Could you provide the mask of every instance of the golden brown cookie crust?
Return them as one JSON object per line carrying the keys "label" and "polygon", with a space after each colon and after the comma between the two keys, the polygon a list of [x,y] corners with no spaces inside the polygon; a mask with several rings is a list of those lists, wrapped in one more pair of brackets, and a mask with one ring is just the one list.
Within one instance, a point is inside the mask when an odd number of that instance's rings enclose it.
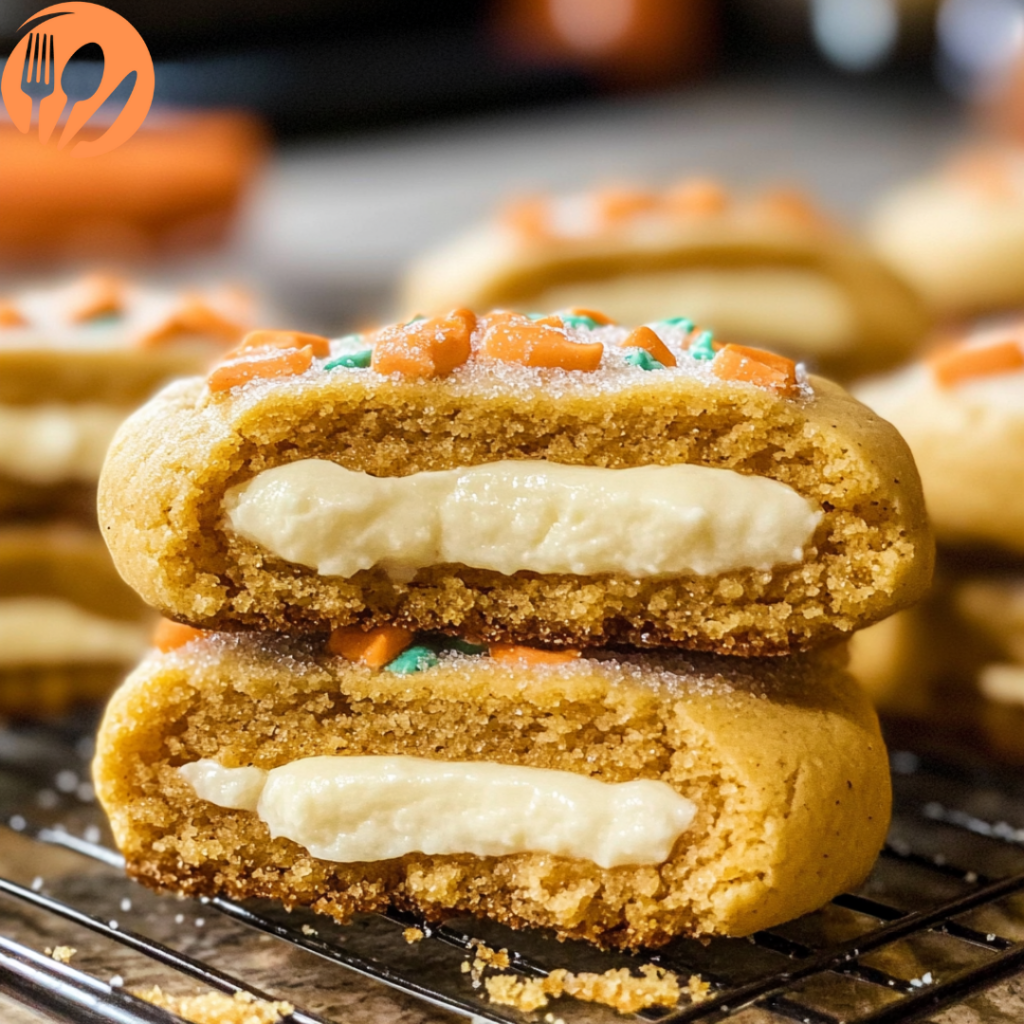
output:
{"label": "golden brown cookie crust", "polygon": [[[595,390],[579,372],[512,386],[484,374],[431,382],[407,382],[366,371],[312,372],[299,379],[264,382],[212,395],[199,380],[170,387],[131,418],[111,447],[100,485],[100,521],[118,569],[145,600],[172,618],[203,628],[317,632],[344,625],[393,623],[486,639],[588,646],[613,643],[678,646],[744,655],[786,654],[838,639],[917,600],[931,578],[932,548],[916,468],[898,433],[835,385],[812,377],[813,397],[786,398],[764,387],[661,373]],[[224,529],[221,503],[225,490],[274,465],[316,457],[383,477],[505,459],[536,459],[613,468],[685,462],[767,476],[791,486],[824,510],[811,555],[800,565],[650,580],[495,572],[448,565],[421,570],[410,584],[395,583],[379,568],[348,578],[327,577],[273,557]]]}
{"label": "golden brown cookie crust", "polygon": [[[220,634],[147,659],[112,700],[99,734],[93,778],[131,875],[151,886],[198,894],[273,898],[290,905],[307,904],[342,921],[357,911],[403,907],[437,920],[458,912],[491,917],[513,926],[543,926],[559,934],[614,946],[658,945],[678,934],[748,934],[810,911],[866,876],[884,839],[890,810],[888,764],[874,713],[835,652],[764,662],[708,656],[614,654],[548,669],[518,668],[479,657],[447,656],[433,670],[402,676],[326,656],[319,645]],[[660,778],[697,803],[697,816],[665,864],[602,869],[587,861],[534,853],[497,857],[409,855],[384,862],[346,865],[319,860],[288,839],[272,839],[254,813],[225,810],[197,799],[176,768],[201,758],[269,769],[300,757],[341,754],[408,754],[445,760],[486,760],[572,771],[612,782]]]}

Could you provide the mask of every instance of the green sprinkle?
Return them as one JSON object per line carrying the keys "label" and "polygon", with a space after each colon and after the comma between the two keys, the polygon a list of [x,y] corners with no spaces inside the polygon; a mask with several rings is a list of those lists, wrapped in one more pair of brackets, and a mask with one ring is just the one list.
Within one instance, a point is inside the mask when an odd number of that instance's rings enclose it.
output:
{"label": "green sprinkle", "polygon": [[705,330],[700,333],[689,348],[689,353],[694,359],[701,360],[711,360],[715,358],[716,353],[712,345],[713,332]]}
{"label": "green sprinkle", "polygon": [[123,318],[123,314],[119,312],[105,312],[89,317],[87,322],[89,326],[105,326],[120,322]]}
{"label": "green sprinkle", "polygon": [[527,314],[526,314],[529,319],[534,321],[545,318],[551,314],[540,312],[532,312]]}
{"label": "green sprinkle", "polygon": [[457,638],[446,638],[445,643],[446,646],[460,653],[468,655],[482,655],[488,653],[489,649],[487,645],[476,644]]}
{"label": "green sprinkle", "polygon": [[589,316],[568,313],[566,314],[558,314],[565,325],[575,327],[584,327],[591,330],[601,326],[598,322]]}
{"label": "green sprinkle", "polygon": [[434,651],[428,647],[420,645],[415,645],[408,648],[392,661],[385,666],[388,671],[398,674],[411,674],[431,668],[438,664],[438,658]]}
{"label": "green sprinkle", "polygon": [[407,326],[408,325],[416,322],[425,320],[427,318],[423,315],[417,314],[407,321],[403,326]]}
{"label": "green sprinkle", "polygon": [[658,321],[657,323],[669,326],[677,326],[682,327],[684,331],[688,333],[694,329],[695,324],[691,319],[681,316],[673,317]]}
{"label": "green sprinkle", "polygon": [[647,371],[663,369],[664,365],[653,357],[650,353],[641,348],[630,348],[626,350],[625,361],[628,365],[640,367],[643,370]]}
{"label": "green sprinkle", "polygon": [[370,366],[373,352],[369,347],[367,349],[343,355],[325,364],[324,370],[332,370],[340,367],[349,368],[366,368]]}

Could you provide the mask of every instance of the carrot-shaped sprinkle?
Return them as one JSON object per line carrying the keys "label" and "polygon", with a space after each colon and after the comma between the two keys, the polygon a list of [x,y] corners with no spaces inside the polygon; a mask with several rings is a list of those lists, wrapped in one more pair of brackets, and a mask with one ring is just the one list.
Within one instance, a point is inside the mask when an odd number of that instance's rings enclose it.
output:
{"label": "carrot-shaped sprinkle", "polygon": [[676,358],[656,333],[650,328],[646,326],[641,326],[634,329],[621,343],[622,348],[638,348],[647,352],[656,360],[664,366],[673,367],[678,364]]}
{"label": "carrot-shaped sprinkle", "polygon": [[937,382],[944,387],[950,387],[964,380],[976,377],[989,376],[1012,372],[1024,367],[1024,354],[1020,343],[1015,340],[1006,340],[995,344],[980,346],[958,346],[940,351],[932,355],[929,362]]}
{"label": "carrot-shaped sprinkle", "polygon": [[219,364],[207,376],[207,384],[211,392],[224,391],[244,384],[258,378],[272,379],[298,375],[309,369],[313,359],[313,349],[308,345],[300,349],[290,349],[262,351],[256,349],[251,356],[239,358]]}
{"label": "carrot-shaped sprinkle", "polygon": [[503,663],[525,666],[559,665],[568,663],[580,658],[580,651],[571,649],[549,650],[527,646],[504,643],[489,644],[489,652],[492,659]]}
{"label": "carrot-shaped sprinkle", "polygon": [[27,324],[26,319],[13,303],[6,301],[0,300],[0,328],[23,326]]}
{"label": "carrot-shaped sprinkle", "polygon": [[825,213],[800,189],[781,187],[767,190],[755,201],[758,208],[768,214],[798,225],[822,228],[832,226]]}
{"label": "carrot-shaped sprinkle", "polygon": [[406,628],[384,625],[365,631],[357,626],[336,628],[331,634],[327,644],[327,649],[330,653],[341,656],[351,661],[358,661],[372,668],[378,668],[387,665],[412,644],[414,633]]}
{"label": "carrot-shaped sprinkle", "polygon": [[325,358],[330,355],[330,343],[328,338],[318,335],[295,331],[275,330],[257,330],[247,334],[238,345],[224,358],[230,358],[252,350],[261,349],[297,349],[309,346],[316,358]]}
{"label": "carrot-shaped sprinkle", "polygon": [[593,309],[582,307],[571,307],[564,311],[569,316],[592,321],[598,325],[611,325],[614,321],[604,313]]}
{"label": "carrot-shaped sprinkle", "polygon": [[622,186],[610,186],[593,193],[593,200],[598,217],[605,224],[615,224],[652,209],[657,205],[658,200],[656,195],[646,190]]}
{"label": "carrot-shaped sprinkle", "polygon": [[993,201],[1004,202],[1015,198],[1017,190],[1013,176],[1006,160],[991,152],[982,152],[964,155],[953,161],[947,172],[947,176],[954,181]]}
{"label": "carrot-shaped sprinkle", "polygon": [[547,198],[542,196],[533,196],[514,200],[506,205],[499,215],[499,221],[522,238],[533,240],[543,240],[551,235],[549,202]]}
{"label": "carrot-shaped sprinkle", "polygon": [[729,204],[729,195],[720,183],[710,178],[693,178],[684,180],[672,186],[664,193],[662,201],[665,208],[674,213],[685,216],[707,216],[723,212]]}
{"label": "carrot-shaped sprinkle", "polygon": [[121,278],[111,274],[92,274],[85,277],[74,287],[68,310],[68,319],[74,323],[80,323],[106,316],[118,316],[124,311],[124,284]]}
{"label": "carrot-shaped sprinkle", "polygon": [[433,378],[446,376],[469,359],[471,352],[471,337],[476,325],[476,316],[468,309],[455,309],[445,316],[418,320],[385,328],[376,335],[370,367],[381,375],[397,373],[412,378]]}
{"label": "carrot-shaped sprinkle", "polygon": [[561,321],[556,317],[546,317],[535,322],[517,314],[499,313],[489,317],[480,346],[480,357],[542,368],[557,368],[590,372],[599,368],[603,353],[602,342],[576,343],[569,338]]}
{"label": "carrot-shaped sprinkle", "polygon": [[187,297],[178,308],[167,317],[165,321],[138,339],[138,347],[145,349],[154,348],[192,336],[232,343],[239,341],[245,333],[245,328],[213,309],[199,297]]}
{"label": "carrot-shaped sprinkle", "polygon": [[193,640],[206,636],[208,631],[199,629],[164,618],[161,618],[155,629],[151,643],[160,651],[165,653],[178,648]]}
{"label": "carrot-shaped sprinkle", "polygon": [[782,391],[789,391],[797,385],[794,361],[764,350],[727,343],[716,355],[710,364],[713,374],[724,380],[742,381]]}

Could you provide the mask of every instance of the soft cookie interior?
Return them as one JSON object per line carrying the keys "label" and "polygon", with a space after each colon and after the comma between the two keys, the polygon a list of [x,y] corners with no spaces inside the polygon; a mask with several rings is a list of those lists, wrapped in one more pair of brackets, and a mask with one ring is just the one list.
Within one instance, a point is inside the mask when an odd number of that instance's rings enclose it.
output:
{"label": "soft cookie interior", "polygon": [[[458,911],[490,916],[515,926],[531,924],[609,945],[660,944],[675,934],[746,934],[809,911],[867,874],[885,833],[890,798],[886,757],[870,705],[832,654],[773,662],[609,652],[542,669],[451,653],[432,668],[409,675],[380,671],[323,654],[315,645],[212,635],[146,661],[112,701],[99,735],[95,782],[131,874],[148,884],[195,893],[270,897],[344,918],[353,912],[394,905],[418,910],[433,920]],[[203,800],[182,766],[213,763],[230,771],[278,772],[310,758],[419,758],[433,766],[485,766],[556,772],[614,785],[644,780],[692,807],[671,847],[643,863],[602,867],[587,857],[526,849],[502,855],[408,853],[347,863],[316,856],[300,843],[272,832],[245,794]],[[505,833],[523,823],[505,820]]]}

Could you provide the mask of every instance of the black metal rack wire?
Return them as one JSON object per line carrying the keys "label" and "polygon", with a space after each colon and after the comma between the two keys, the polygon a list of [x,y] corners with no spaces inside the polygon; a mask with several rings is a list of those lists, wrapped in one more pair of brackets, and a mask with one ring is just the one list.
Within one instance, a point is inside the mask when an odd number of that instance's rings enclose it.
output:
{"label": "black metal rack wire", "polygon": [[[601,953],[581,944],[559,943],[537,931],[516,933],[489,923],[459,920],[432,927],[406,914],[370,915],[363,921],[340,927],[309,914],[290,915],[269,904],[202,901],[232,928],[250,929],[316,957],[329,967],[357,973],[454,1014],[499,1024],[558,1018],[568,1024],[616,1019],[610,1010],[564,998],[531,1015],[490,1003],[477,975],[452,968],[442,973],[428,951],[443,949],[471,961],[480,942],[509,950],[509,973],[539,978],[555,967],[593,971],[656,964],[682,977],[697,973],[712,986],[706,1001],[643,1011],[636,1018],[654,1024],[724,1021],[755,1012],[756,1020],[872,1024],[921,1020],[1024,971],[1024,780],[982,765],[953,764],[903,750],[892,754],[896,803],[890,839],[872,875],[859,890],[839,896],[819,912],[744,940],[680,941],[643,955]],[[0,879],[0,992],[51,1019],[100,1024],[166,1024],[180,1019],[130,994],[117,979],[105,980],[85,969],[60,962],[5,934],[4,907],[15,907],[84,930],[211,990],[277,999],[250,983],[244,961],[228,972],[153,937],[42,891],[43,886]],[[29,727],[0,731],[0,824],[26,841],[61,850],[91,864],[119,870],[122,859],[109,845],[87,781],[88,743],[73,732]],[[287,1018],[297,1024],[330,1024],[327,1017],[298,1008]],[[412,948],[403,934],[409,927],[420,927],[426,937]]]}

